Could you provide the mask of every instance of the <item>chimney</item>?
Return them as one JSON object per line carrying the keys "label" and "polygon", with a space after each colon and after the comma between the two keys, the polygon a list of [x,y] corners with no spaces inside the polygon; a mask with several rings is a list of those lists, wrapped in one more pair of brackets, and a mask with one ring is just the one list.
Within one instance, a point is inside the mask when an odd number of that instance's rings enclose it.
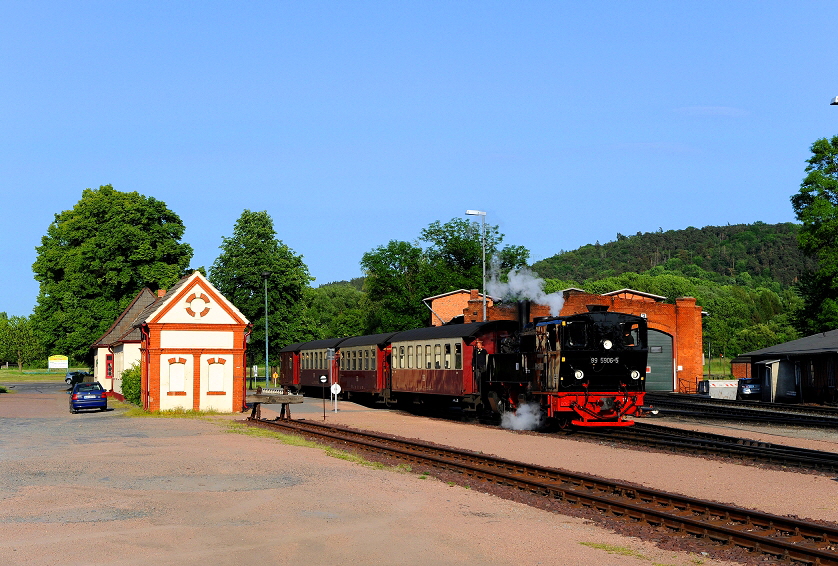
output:
{"label": "chimney", "polygon": [[162,297],[165,295],[166,291],[165,289],[158,289],[157,292],[157,297]]}
{"label": "chimney", "polygon": [[517,302],[518,308],[518,317],[519,327],[522,329],[526,327],[526,325],[530,323],[530,319],[531,303],[529,300],[522,300]]}

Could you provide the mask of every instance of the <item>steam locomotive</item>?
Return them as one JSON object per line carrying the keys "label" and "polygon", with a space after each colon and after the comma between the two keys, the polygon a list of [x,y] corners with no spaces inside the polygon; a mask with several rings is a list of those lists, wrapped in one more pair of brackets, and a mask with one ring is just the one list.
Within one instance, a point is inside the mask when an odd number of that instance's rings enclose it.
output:
{"label": "steam locomotive", "polygon": [[[329,339],[289,345],[281,350],[279,374],[282,386],[292,390],[320,395],[323,381],[339,384],[346,398],[394,405],[411,404],[457,406],[468,412],[512,413],[525,405],[536,403],[546,418],[561,426],[629,426],[642,409],[644,395],[647,357],[647,327],[645,318],[623,313],[607,312],[606,307],[588,306],[589,312],[566,316],[542,317],[526,323],[504,320],[449,325],[358,337]],[[528,312],[524,312],[518,320],[528,321]]]}

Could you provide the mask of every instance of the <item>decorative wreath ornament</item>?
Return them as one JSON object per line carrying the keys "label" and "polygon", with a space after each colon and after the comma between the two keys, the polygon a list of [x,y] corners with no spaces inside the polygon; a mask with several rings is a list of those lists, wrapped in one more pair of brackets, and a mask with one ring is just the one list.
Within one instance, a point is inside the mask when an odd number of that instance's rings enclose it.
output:
{"label": "decorative wreath ornament", "polygon": [[186,308],[186,312],[193,317],[199,316],[200,317],[204,317],[210,310],[209,306],[210,300],[202,293],[198,295],[194,293],[187,298],[186,302],[189,306]]}

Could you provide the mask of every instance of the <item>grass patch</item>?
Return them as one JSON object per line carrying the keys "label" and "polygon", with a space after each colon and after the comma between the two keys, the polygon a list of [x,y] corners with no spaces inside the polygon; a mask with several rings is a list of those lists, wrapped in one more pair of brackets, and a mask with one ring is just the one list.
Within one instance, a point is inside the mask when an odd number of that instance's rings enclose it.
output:
{"label": "grass patch", "polygon": [[254,437],[271,438],[277,440],[287,445],[322,449],[327,456],[362,465],[369,468],[381,470],[385,469],[408,474],[412,469],[408,464],[400,464],[396,466],[389,466],[381,463],[368,460],[358,455],[326,445],[320,444],[314,441],[308,440],[299,435],[277,432],[259,427],[250,426],[241,422],[227,422],[227,432]]}
{"label": "grass patch", "polygon": [[89,368],[73,368],[65,370],[29,369],[19,370],[16,368],[0,369],[0,381],[5,382],[63,382],[67,371],[88,371]]}
{"label": "grass patch", "polygon": [[212,410],[197,411],[190,409],[189,410],[181,408],[167,410],[147,411],[131,404],[115,401],[123,407],[131,407],[123,413],[123,416],[132,417],[167,418],[200,418],[217,415],[227,414]]}
{"label": "grass patch", "polygon": [[580,544],[594,549],[603,550],[609,554],[616,554],[616,555],[633,557],[645,560],[649,560],[648,558],[636,551],[629,548],[599,543],[581,542]]}

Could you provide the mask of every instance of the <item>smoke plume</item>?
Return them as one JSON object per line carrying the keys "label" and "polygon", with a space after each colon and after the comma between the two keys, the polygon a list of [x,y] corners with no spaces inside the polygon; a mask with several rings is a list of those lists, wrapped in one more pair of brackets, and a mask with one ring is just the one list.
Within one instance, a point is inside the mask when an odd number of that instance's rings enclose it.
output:
{"label": "smoke plume", "polygon": [[558,292],[548,294],[543,291],[544,281],[527,268],[523,268],[519,270],[511,270],[508,275],[507,282],[500,281],[499,269],[493,264],[487,286],[487,294],[506,300],[529,300],[535,303],[549,306],[551,316],[559,316],[564,300],[562,293]]}
{"label": "smoke plume", "polygon": [[541,409],[538,403],[530,403],[521,406],[513,413],[508,411],[502,415],[501,424],[502,428],[513,430],[535,430],[540,427],[542,420],[542,414]]}

